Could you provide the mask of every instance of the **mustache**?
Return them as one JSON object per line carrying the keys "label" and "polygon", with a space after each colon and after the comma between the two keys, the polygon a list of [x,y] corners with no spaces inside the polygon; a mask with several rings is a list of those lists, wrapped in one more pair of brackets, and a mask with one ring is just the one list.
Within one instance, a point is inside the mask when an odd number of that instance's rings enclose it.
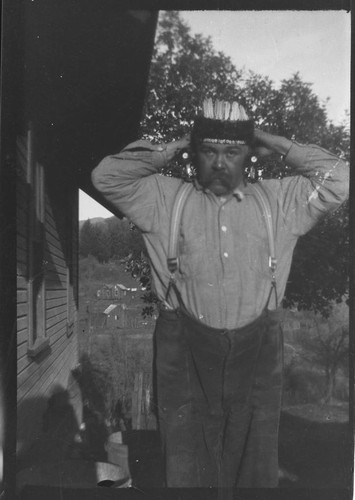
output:
{"label": "mustache", "polygon": [[223,184],[229,184],[230,180],[230,176],[229,175],[222,172],[215,174],[211,174],[208,180],[208,182],[209,184],[215,181],[216,180],[220,181]]}

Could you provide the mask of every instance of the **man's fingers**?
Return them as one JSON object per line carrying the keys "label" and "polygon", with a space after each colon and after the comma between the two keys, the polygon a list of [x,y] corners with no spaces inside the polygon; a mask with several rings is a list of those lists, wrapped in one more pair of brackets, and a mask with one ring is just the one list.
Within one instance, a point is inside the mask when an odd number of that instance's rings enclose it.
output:
{"label": "man's fingers", "polygon": [[253,148],[253,154],[254,154],[259,157],[264,157],[268,156],[272,154],[272,150],[263,146],[257,146]]}
{"label": "man's fingers", "polygon": [[186,135],[180,139],[181,143],[182,143],[182,147],[187,147],[191,144],[190,143],[191,138],[189,133],[188,135]]}

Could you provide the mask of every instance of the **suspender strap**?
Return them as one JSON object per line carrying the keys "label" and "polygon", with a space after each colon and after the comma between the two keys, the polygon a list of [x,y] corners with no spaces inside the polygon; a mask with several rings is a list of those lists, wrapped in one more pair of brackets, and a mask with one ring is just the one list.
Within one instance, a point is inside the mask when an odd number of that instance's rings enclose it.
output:
{"label": "suspender strap", "polygon": [[193,188],[192,184],[188,183],[183,183],[180,187],[176,195],[172,211],[170,223],[170,232],[168,246],[167,266],[170,274],[168,289],[166,295],[166,301],[169,295],[171,287],[175,282],[175,274],[178,268],[179,263],[178,248],[179,231],[182,214],[187,199]]}
{"label": "suspender strap", "polygon": [[278,302],[276,286],[276,279],[275,274],[277,266],[277,262],[275,248],[275,243],[274,234],[271,211],[269,200],[266,194],[264,189],[260,183],[254,183],[253,186],[257,201],[259,205],[264,216],[267,231],[269,248],[269,266],[271,277],[272,288],[271,288],[267,303],[268,304],[270,299],[272,290],[274,289],[276,302],[276,307],[278,306]]}

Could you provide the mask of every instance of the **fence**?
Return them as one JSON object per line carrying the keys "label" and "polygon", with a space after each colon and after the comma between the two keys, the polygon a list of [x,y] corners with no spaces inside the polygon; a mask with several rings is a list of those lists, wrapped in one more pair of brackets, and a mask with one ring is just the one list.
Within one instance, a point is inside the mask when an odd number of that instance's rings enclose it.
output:
{"label": "fence", "polygon": [[132,395],[132,429],[137,430],[156,428],[156,422],[155,417],[152,411],[153,407],[151,398],[152,394],[152,378],[150,373],[139,372],[135,376],[134,387]]}

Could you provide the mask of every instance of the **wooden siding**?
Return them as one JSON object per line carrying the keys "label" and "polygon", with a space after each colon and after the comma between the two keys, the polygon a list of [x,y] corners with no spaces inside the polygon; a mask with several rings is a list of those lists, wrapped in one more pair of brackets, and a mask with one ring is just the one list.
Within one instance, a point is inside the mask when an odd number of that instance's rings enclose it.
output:
{"label": "wooden siding", "polygon": [[[55,388],[67,389],[71,372],[78,362],[76,327],[68,328],[70,321],[76,323],[77,315],[77,282],[78,274],[77,257],[77,214],[78,190],[67,185],[60,188],[60,181],[56,177],[56,172],[48,167],[45,171],[44,251],[45,311],[44,317],[45,325],[45,336],[48,341],[48,346],[34,356],[29,356],[29,296],[28,291],[29,269],[29,220],[28,215],[30,207],[31,188],[27,180],[27,137],[19,137],[17,145],[17,258],[17,352],[18,444],[18,451],[22,453],[31,446],[41,429],[42,416],[47,406],[47,401]],[[68,255],[68,240],[72,251],[72,255]]]}

